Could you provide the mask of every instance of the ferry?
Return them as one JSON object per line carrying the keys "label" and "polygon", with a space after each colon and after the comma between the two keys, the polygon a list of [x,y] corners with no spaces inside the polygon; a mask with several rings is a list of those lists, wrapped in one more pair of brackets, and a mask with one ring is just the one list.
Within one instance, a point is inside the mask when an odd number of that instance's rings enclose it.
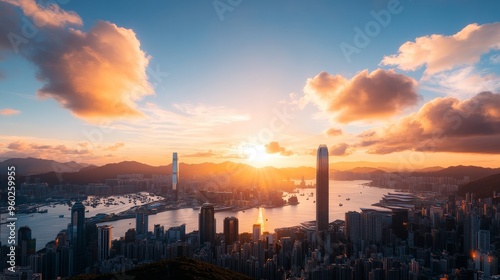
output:
{"label": "ferry", "polygon": [[292,196],[288,199],[288,203],[291,205],[295,205],[299,204],[297,197],[294,195]]}

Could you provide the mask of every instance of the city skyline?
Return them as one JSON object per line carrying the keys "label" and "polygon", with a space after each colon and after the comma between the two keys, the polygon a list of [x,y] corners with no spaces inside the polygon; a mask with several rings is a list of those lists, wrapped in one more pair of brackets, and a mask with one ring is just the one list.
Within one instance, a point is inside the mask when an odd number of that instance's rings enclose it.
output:
{"label": "city skyline", "polygon": [[29,1],[1,0],[0,5],[0,79],[2,99],[0,106],[0,159],[19,157],[37,157],[65,162],[74,161],[98,165],[133,160],[160,166],[176,151],[185,163],[233,161],[259,167],[314,166],[315,143],[325,143],[336,162],[388,162],[416,168],[462,164],[490,167],[499,167],[495,157],[500,150],[500,93],[500,44],[500,23],[496,12],[500,7],[497,1],[452,3],[446,1],[435,3],[396,0],[346,3],[316,2],[312,4],[296,1],[288,4],[239,1],[224,4],[200,1],[193,5],[181,2],[119,3],[65,1],[59,5]]}

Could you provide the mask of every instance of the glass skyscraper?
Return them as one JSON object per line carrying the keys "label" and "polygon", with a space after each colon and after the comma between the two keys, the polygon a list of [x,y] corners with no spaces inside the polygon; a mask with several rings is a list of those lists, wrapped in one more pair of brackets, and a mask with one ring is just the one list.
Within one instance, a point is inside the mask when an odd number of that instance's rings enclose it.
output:
{"label": "glass skyscraper", "polygon": [[316,181],[316,227],[317,231],[324,231],[328,230],[329,216],[329,168],[328,149],[326,145],[319,145],[317,152]]}
{"label": "glass skyscraper", "polygon": [[74,258],[73,257],[74,265],[73,267],[75,272],[80,272],[85,266],[85,252],[86,248],[85,239],[85,206],[79,201],[72,206],[71,213],[71,242],[73,250]]}
{"label": "glass skyscraper", "polygon": [[102,261],[107,259],[109,256],[112,243],[112,227],[108,225],[103,225],[105,226],[99,226],[98,229],[98,260]]}
{"label": "glass skyscraper", "polygon": [[200,209],[199,218],[199,239],[201,247],[206,242],[210,242],[213,246],[215,242],[216,230],[216,220],[214,216],[214,206],[209,203],[204,203]]}
{"label": "glass skyscraper", "polygon": [[224,220],[224,229],[225,245],[231,245],[236,241],[239,239],[239,232],[238,219],[235,217],[226,217]]}

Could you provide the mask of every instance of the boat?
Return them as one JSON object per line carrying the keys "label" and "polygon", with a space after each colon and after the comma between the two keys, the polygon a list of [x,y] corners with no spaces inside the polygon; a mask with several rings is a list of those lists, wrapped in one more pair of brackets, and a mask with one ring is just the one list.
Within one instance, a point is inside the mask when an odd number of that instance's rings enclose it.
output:
{"label": "boat", "polygon": [[342,203],[338,203],[340,204],[338,205],[342,207],[344,205]]}
{"label": "boat", "polygon": [[291,205],[295,205],[299,204],[297,197],[294,195],[292,196],[288,199],[288,203]]}

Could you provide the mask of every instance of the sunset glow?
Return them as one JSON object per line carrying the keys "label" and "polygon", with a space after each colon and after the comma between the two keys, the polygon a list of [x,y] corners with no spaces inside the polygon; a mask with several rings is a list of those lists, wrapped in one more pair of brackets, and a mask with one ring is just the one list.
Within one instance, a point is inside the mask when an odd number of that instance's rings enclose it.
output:
{"label": "sunset glow", "polygon": [[[494,167],[498,165],[496,156],[500,151],[500,107],[499,50],[500,24],[492,8],[477,9],[473,3],[463,3],[445,17],[436,16],[429,22],[415,23],[415,19],[431,10],[435,13],[448,6],[443,2],[432,8],[421,2],[394,2],[390,18],[378,18],[389,6],[376,2],[362,7],[354,4],[326,3],[312,7],[300,2],[284,11],[277,3],[265,7],[258,3],[244,3],[222,14],[209,3],[200,3],[194,8],[184,3],[156,2],[147,7],[148,18],[132,21],[137,8],[132,4],[122,5],[120,13],[93,12],[113,10],[112,4],[95,2],[85,5],[72,1],[61,5],[24,1],[2,0],[0,4],[1,34],[21,34],[17,41],[5,35],[0,40],[0,77],[2,100],[0,107],[0,159],[33,157],[101,165],[108,163],[133,160],[153,165],[167,164],[170,153],[177,152],[182,163],[222,162],[229,161],[264,167],[314,166],[313,150],[320,143],[327,143],[333,163],[378,162],[415,168],[461,164]],[[300,14],[308,24],[290,24]],[[471,9],[477,11],[466,22],[463,16]],[[23,41],[23,33],[37,29]],[[23,26],[22,18],[29,19],[30,25]],[[259,12],[267,11],[260,17],[253,17]],[[351,10],[351,17],[341,11]],[[195,14],[195,18],[181,16]]]}

